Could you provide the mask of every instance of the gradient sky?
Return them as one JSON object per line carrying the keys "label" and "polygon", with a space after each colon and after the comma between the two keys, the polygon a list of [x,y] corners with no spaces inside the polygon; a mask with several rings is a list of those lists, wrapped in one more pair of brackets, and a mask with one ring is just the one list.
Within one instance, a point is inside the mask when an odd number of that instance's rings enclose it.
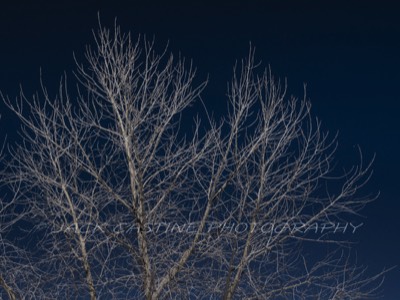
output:
{"label": "gradient sky", "polygon": [[[20,83],[28,96],[39,89],[39,76],[41,68],[45,85],[55,93],[60,78],[65,72],[71,79],[74,66],[73,51],[80,58],[86,44],[92,42],[92,28],[96,28],[98,11],[104,25],[112,26],[115,18],[124,31],[131,31],[134,36],[140,33],[154,38],[161,49],[168,41],[170,50],[191,59],[198,69],[199,79],[208,77],[210,82],[203,96],[206,105],[218,115],[223,114],[226,106],[226,82],[231,79],[233,63],[247,54],[250,41],[256,49],[256,57],[266,66],[270,65],[274,75],[287,79],[290,93],[303,97],[303,84],[307,83],[307,95],[313,106],[313,114],[322,120],[324,129],[334,133],[339,132],[338,166],[349,166],[357,161],[357,145],[361,146],[366,162],[376,154],[373,177],[362,193],[366,194],[380,191],[380,197],[362,211],[364,225],[355,237],[359,263],[370,265],[370,272],[400,264],[400,198],[397,191],[400,169],[399,113],[400,109],[400,5],[396,6],[395,1],[329,1],[271,1],[188,1],[180,3],[173,1],[28,1],[17,0],[0,6],[0,90],[13,98],[17,95]],[[384,286],[386,299],[400,299],[400,273],[398,268],[388,274]],[[0,103],[0,125],[2,137],[7,133],[11,139],[16,119]]]}

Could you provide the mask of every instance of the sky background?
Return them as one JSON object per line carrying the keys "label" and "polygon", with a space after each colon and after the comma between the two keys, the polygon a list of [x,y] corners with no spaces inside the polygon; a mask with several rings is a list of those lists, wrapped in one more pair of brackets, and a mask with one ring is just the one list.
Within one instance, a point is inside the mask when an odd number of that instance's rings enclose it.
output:
{"label": "sky background", "polygon": [[[322,120],[323,128],[333,133],[339,132],[339,148],[336,158],[339,166],[348,166],[357,162],[357,144],[361,147],[366,162],[376,154],[373,177],[362,192],[366,194],[380,192],[380,197],[362,211],[364,225],[354,237],[357,242],[355,246],[360,263],[369,265],[372,272],[400,264],[400,203],[397,189],[399,185],[400,155],[399,113],[400,109],[400,6],[394,1],[268,1],[157,1],[25,1],[14,0],[0,6],[0,90],[12,98],[17,96],[20,84],[28,96],[39,89],[40,68],[44,82],[51,92],[56,92],[60,78],[65,72],[71,79],[74,66],[73,51],[80,59],[86,44],[93,42],[91,29],[98,27],[97,15],[99,11],[103,25],[111,27],[116,17],[124,32],[130,30],[135,38],[139,33],[154,39],[161,50],[168,42],[170,51],[192,60],[198,71],[199,80],[209,78],[209,84],[202,97],[208,108],[218,116],[224,114],[226,107],[226,85],[231,78],[234,61],[245,57],[248,52],[250,41],[256,49],[256,57],[278,77],[287,79],[290,94],[303,97],[303,84],[307,83],[307,97],[312,102],[314,116]],[[387,275],[384,285],[384,299],[400,299],[400,275],[399,267]],[[2,138],[7,134],[12,140],[16,122],[15,118],[0,103],[0,125]]]}

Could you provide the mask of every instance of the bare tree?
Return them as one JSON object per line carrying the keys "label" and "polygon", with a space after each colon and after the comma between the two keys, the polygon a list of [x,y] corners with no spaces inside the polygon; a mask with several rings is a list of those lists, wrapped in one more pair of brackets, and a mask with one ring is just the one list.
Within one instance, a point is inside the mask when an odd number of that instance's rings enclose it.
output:
{"label": "bare tree", "polygon": [[[157,54],[153,43],[140,38],[135,43],[116,26],[113,32],[102,28],[95,34],[95,48],[87,47],[85,64],[77,64],[77,77],[80,83],[76,99],[71,99],[65,79],[61,82],[58,95],[52,98],[42,84],[43,95],[28,99],[22,92],[16,103],[3,96],[3,100],[22,122],[21,141],[8,152],[3,180],[13,192],[13,202],[24,209],[23,219],[31,227],[26,239],[35,239],[35,247],[30,246],[29,277],[18,277],[23,257],[17,266],[9,266],[0,274],[1,296],[7,295],[11,298],[60,298],[212,299],[367,299],[379,285],[380,275],[367,277],[364,269],[352,266],[347,251],[347,244],[332,237],[328,232],[342,217],[354,214],[371,199],[356,198],[356,192],[368,180],[370,165],[360,165],[334,179],[332,164],[336,146],[335,139],[322,132],[320,123],[311,116],[309,101],[286,96],[286,87],[275,80],[268,69],[258,75],[253,52],[235,68],[233,79],[229,87],[229,112],[224,120],[214,121],[206,112],[194,122],[191,132],[182,127],[181,116],[199,97],[206,83],[195,84],[195,70],[182,59],[166,53]],[[306,247],[311,243],[330,246],[315,249],[328,249],[326,256],[320,257]],[[15,283],[6,283],[4,275],[16,277]],[[309,234],[319,226],[324,226],[319,235]]]}

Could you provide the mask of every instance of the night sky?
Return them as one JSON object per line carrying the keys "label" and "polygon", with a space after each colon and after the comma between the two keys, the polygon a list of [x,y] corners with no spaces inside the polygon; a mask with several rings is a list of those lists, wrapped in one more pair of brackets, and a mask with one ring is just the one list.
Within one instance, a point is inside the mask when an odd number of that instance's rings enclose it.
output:
{"label": "night sky", "polygon": [[[65,73],[70,78],[72,88],[74,64],[73,51],[80,60],[86,44],[93,42],[91,29],[98,27],[98,11],[103,25],[113,26],[115,18],[124,31],[130,31],[135,38],[139,33],[155,39],[160,51],[168,42],[170,51],[192,60],[198,71],[199,80],[209,78],[208,87],[203,94],[205,105],[218,116],[223,115],[227,106],[226,85],[231,78],[234,61],[246,57],[250,42],[256,49],[256,57],[265,66],[269,65],[276,76],[287,79],[289,92],[301,98],[303,94],[303,84],[307,83],[307,96],[313,105],[313,114],[321,120],[324,129],[338,135],[339,146],[336,161],[339,167],[357,163],[357,145],[361,148],[366,162],[376,154],[373,177],[361,194],[380,193],[380,197],[361,212],[364,225],[354,237],[359,263],[369,265],[372,273],[391,266],[400,265],[400,205],[398,187],[400,164],[400,136],[399,132],[400,92],[400,6],[396,6],[394,1],[329,1],[246,1],[188,1],[180,3],[173,1],[68,1],[30,1],[25,3],[16,0],[0,6],[0,90],[12,98],[18,95],[20,83],[28,96],[40,89],[40,69],[45,84],[52,93],[56,92],[60,78]],[[400,299],[400,267],[387,274],[384,286],[384,299]],[[15,136],[16,118],[0,103],[0,125],[2,139],[7,133],[9,140]]]}

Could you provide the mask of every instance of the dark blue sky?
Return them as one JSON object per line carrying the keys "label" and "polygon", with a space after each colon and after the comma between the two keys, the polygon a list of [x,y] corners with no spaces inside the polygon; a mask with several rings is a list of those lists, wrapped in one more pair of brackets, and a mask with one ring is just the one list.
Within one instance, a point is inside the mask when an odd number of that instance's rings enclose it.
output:
{"label": "dark blue sky", "polygon": [[[226,106],[226,82],[231,78],[233,63],[246,55],[250,41],[256,48],[256,56],[265,66],[270,65],[275,75],[288,78],[289,92],[302,97],[303,83],[307,83],[307,93],[313,105],[313,114],[323,121],[324,128],[332,132],[339,131],[338,165],[348,166],[357,159],[356,145],[360,145],[367,160],[375,154],[374,175],[364,192],[381,192],[379,199],[362,211],[365,225],[356,237],[359,242],[356,246],[360,262],[371,265],[371,271],[400,264],[400,203],[397,191],[400,166],[400,137],[398,124],[400,107],[400,6],[396,6],[395,1],[332,1],[277,1],[188,1],[180,3],[172,1],[28,1],[16,1],[1,5],[0,14],[0,90],[12,97],[16,96],[21,83],[28,95],[39,88],[39,71],[41,67],[46,85],[55,91],[64,70],[69,76],[74,67],[72,52],[80,56],[84,50],[84,45],[92,41],[91,29],[97,27],[97,12],[100,12],[103,25],[112,26],[115,16],[124,30],[155,37],[160,49],[169,40],[170,50],[193,60],[201,79],[209,75],[210,82],[203,96],[207,105],[217,113],[223,113]],[[400,273],[397,269],[388,274],[385,285],[385,299],[400,299]],[[9,113],[0,105],[2,136],[15,124]]]}

